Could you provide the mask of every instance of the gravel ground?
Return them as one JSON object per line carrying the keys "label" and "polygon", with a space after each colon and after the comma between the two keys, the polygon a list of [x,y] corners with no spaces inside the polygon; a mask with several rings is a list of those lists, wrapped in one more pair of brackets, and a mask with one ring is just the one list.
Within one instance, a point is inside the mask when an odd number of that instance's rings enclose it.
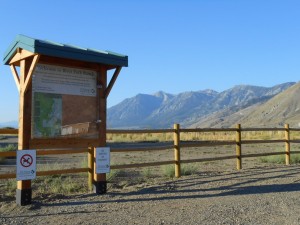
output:
{"label": "gravel ground", "polygon": [[273,224],[284,225],[300,224],[300,165],[290,166],[269,166],[257,167],[238,171],[234,170],[218,171],[206,171],[172,180],[162,179],[153,179],[146,183],[119,188],[111,187],[106,195],[85,194],[66,196],[48,196],[44,198],[34,199],[32,205],[20,207],[11,201],[1,201],[0,206],[0,224],[111,224],[220,224]]}

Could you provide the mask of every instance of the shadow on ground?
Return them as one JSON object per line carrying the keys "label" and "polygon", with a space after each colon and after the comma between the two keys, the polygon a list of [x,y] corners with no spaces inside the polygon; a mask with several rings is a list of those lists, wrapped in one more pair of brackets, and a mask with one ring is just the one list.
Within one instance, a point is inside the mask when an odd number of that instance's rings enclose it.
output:
{"label": "shadow on ground", "polygon": [[252,169],[245,171],[225,173],[210,173],[206,172],[191,176],[183,177],[179,179],[164,182],[134,191],[113,191],[104,196],[91,194],[76,195],[70,196],[69,201],[55,202],[34,202],[41,207],[49,207],[66,205],[71,206],[89,204],[121,203],[132,202],[157,201],[162,201],[184,199],[196,199],[242,195],[264,194],[269,193],[295,192],[300,191],[300,167],[296,166],[285,167],[280,167],[268,168],[264,167]]}

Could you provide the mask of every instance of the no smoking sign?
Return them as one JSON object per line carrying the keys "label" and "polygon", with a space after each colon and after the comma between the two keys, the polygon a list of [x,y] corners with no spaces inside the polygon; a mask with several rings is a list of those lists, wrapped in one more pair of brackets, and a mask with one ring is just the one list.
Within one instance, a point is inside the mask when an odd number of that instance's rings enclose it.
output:
{"label": "no smoking sign", "polygon": [[17,170],[16,179],[19,180],[31,180],[36,178],[36,150],[18,150],[17,153]]}

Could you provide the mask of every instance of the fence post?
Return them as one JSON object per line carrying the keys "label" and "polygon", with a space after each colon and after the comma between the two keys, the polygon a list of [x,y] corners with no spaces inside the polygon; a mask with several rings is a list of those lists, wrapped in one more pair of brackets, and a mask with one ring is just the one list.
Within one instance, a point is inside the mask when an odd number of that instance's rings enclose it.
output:
{"label": "fence post", "polygon": [[242,168],[242,163],[241,146],[241,124],[237,124],[236,127],[237,131],[236,132],[236,149],[237,165],[237,170],[243,169]]}
{"label": "fence post", "polygon": [[290,165],[290,133],[289,124],[285,124],[285,159],[286,165]]}
{"label": "fence post", "polygon": [[180,125],[178,124],[174,124],[174,150],[175,166],[175,177],[178,178],[181,176],[180,163]]}
{"label": "fence post", "polygon": [[88,150],[88,185],[89,191],[92,191],[93,189],[93,184],[94,168],[94,152],[92,147],[89,147]]}

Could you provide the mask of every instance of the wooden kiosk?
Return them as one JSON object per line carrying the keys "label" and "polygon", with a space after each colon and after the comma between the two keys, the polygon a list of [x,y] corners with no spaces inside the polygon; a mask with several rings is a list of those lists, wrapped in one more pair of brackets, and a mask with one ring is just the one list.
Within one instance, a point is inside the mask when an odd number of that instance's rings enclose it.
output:
{"label": "wooden kiosk", "polygon": [[[3,61],[5,65],[9,65],[16,83],[20,95],[19,112],[19,133],[18,150],[35,149],[84,148],[106,147],[106,109],[107,98],[122,68],[128,66],[128,57],[108,51],[102,51],[31,38],[23,35],[18,35],[5,53]],[[32,193],[30,180],[17,181],[16,199],[17,205],[26,205],[31,203]],[[106,193],[106,174],[93,174],[93,191],[99,194]],[[115,69],[109,83],[107,79],[107,70]]]}

